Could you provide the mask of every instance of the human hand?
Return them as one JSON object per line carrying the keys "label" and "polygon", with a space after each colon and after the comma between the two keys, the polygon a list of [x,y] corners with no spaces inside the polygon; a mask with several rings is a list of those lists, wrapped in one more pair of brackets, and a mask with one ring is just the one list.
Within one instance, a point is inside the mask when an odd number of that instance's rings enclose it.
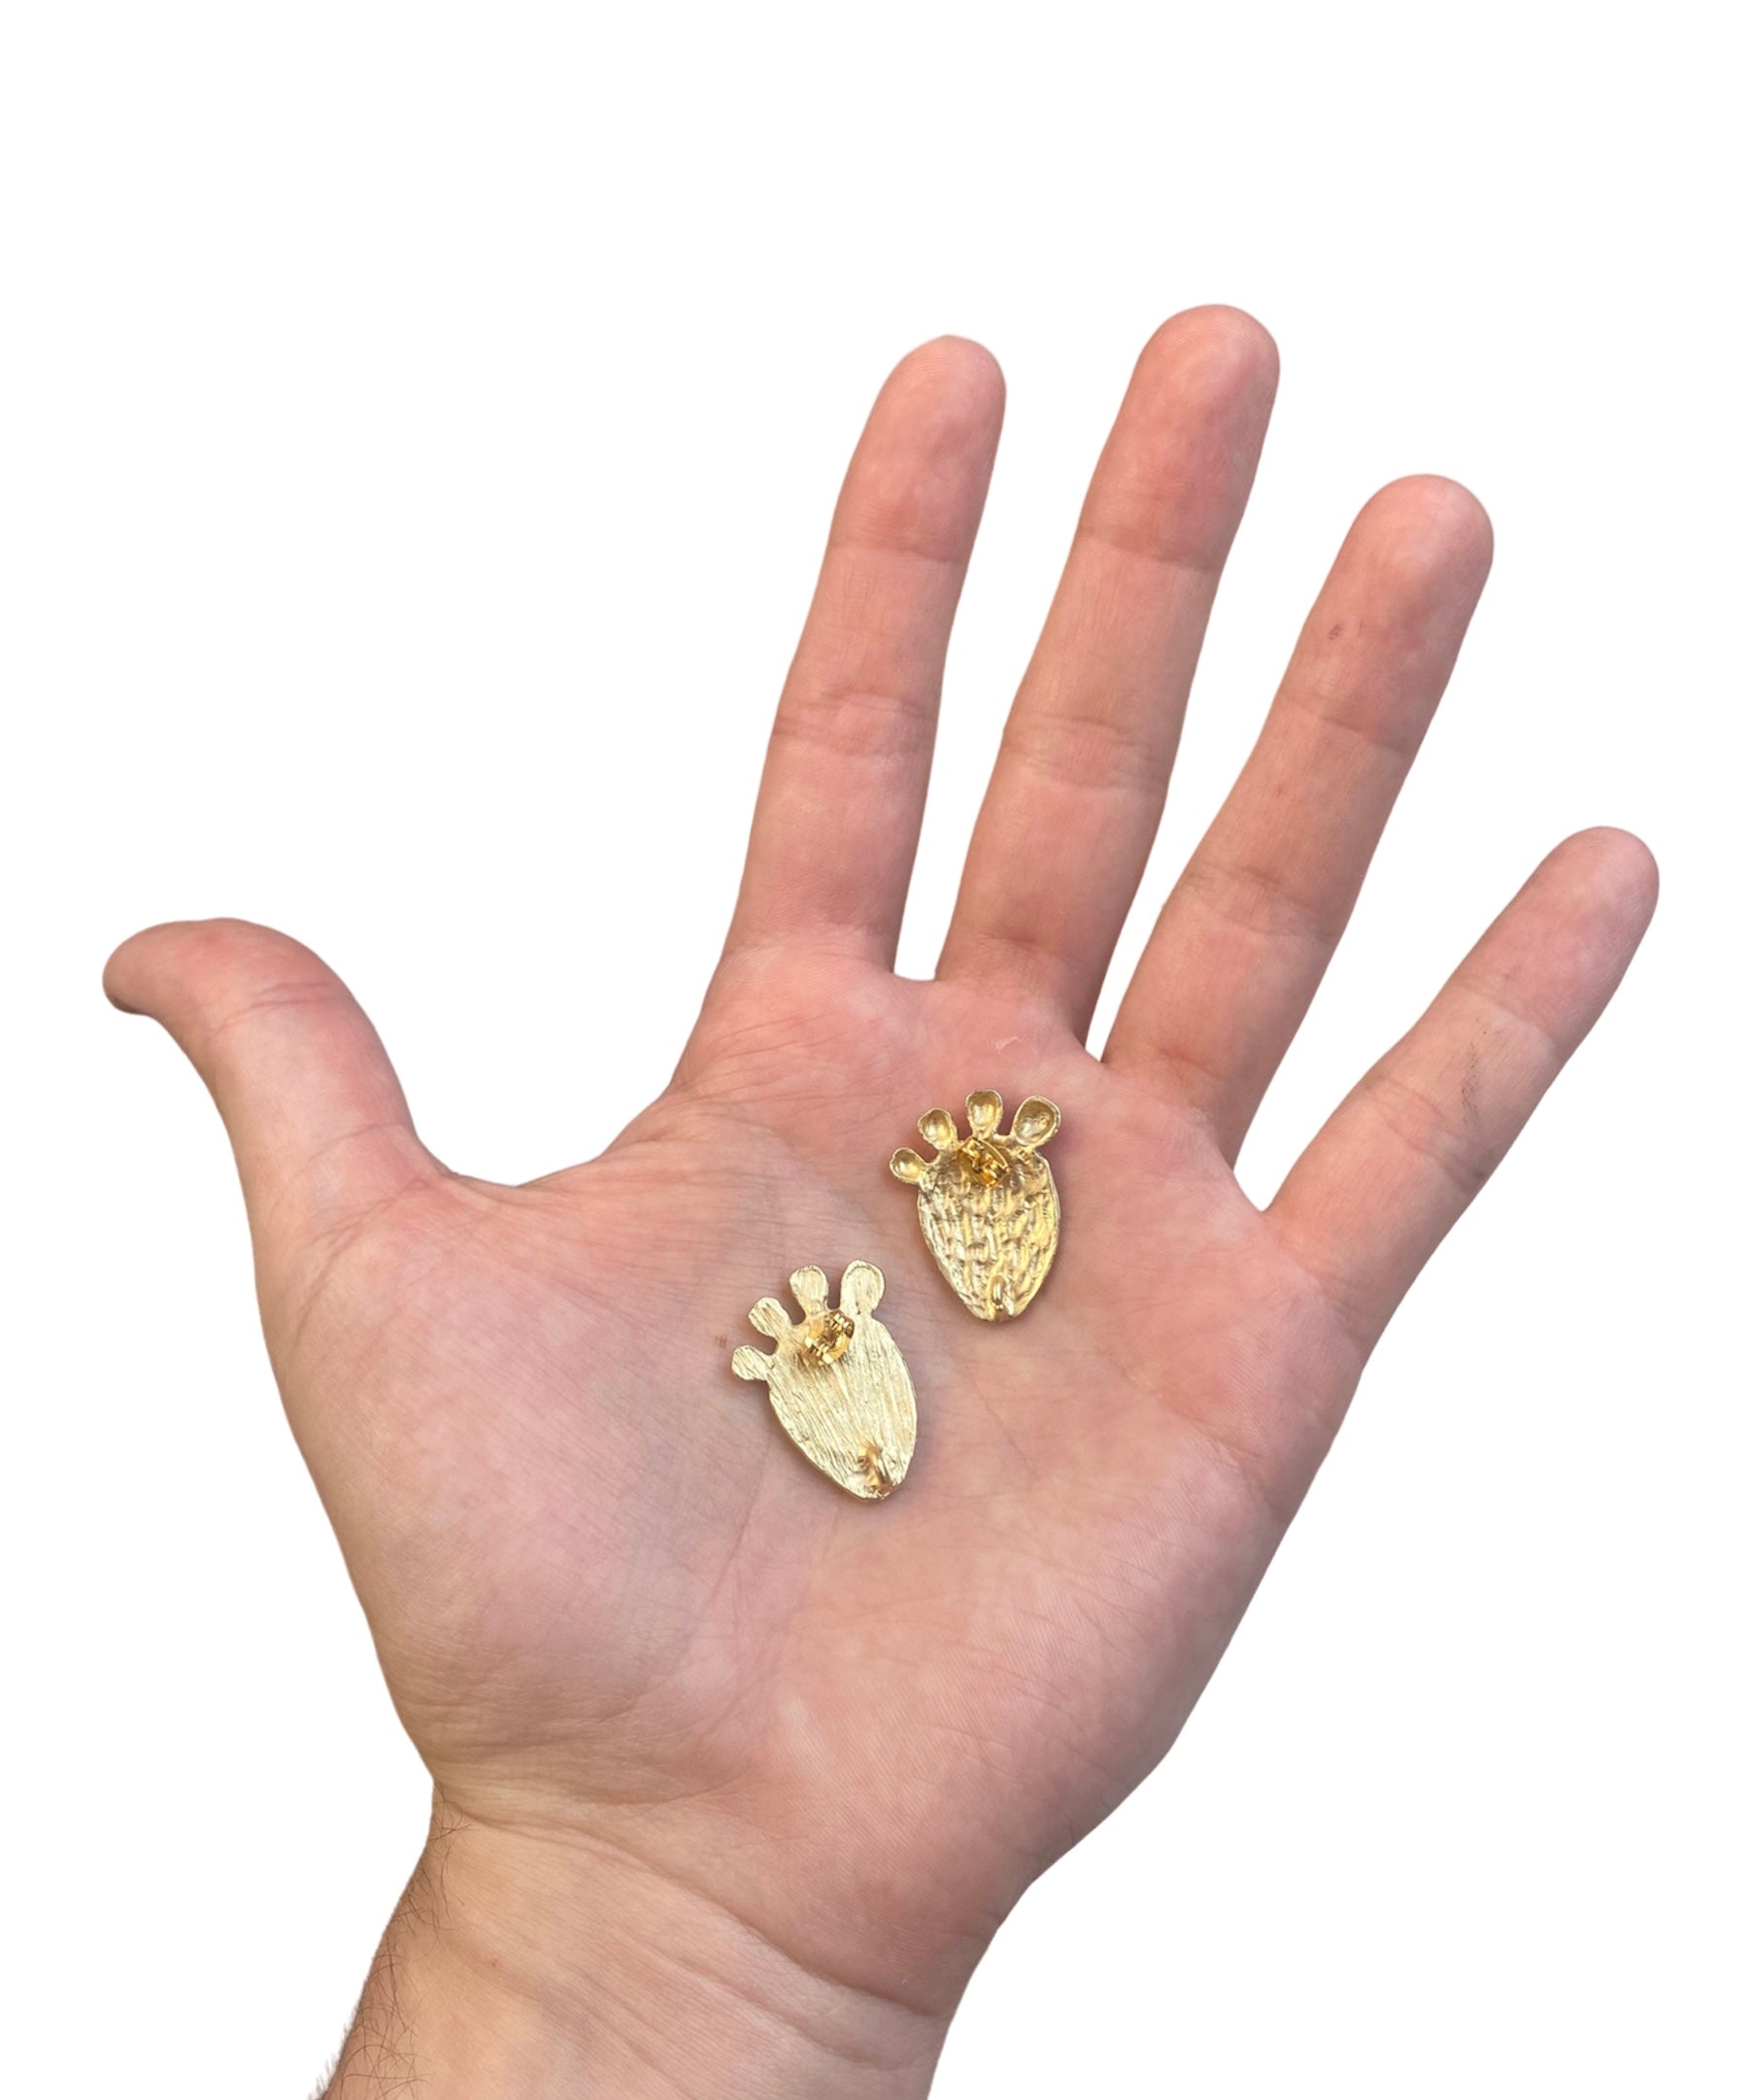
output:
{"label": "human hand", "polygon": [[[422,1150],[377,1037],[339,981],[297,943],[231,921],[153,928],[112,958],[110,996],[166,1025],[211,1085],[234,1143],[248,1202],[267,1341],[292,1425],[340,1539],[400,1713],[435,1782],[432,1842],[387,1939],[339,2079],[419,2075],[426,2091],[922,2092],[971,1968],[1021,1892],[1156,1764],[1193,1707],[1323,1455],[1384,1322],[1610,996],[1653,907],[1655,868],[1625,833],[1585,832],[1550,855],[1416,1027],[1342,1102],[1264,1210],[1240,1193],[1231,1162],[1344,926],[1387,813],[1447,677],[1489,561],[1486,519],[1462,491],[1429,478],[1392,485],[1366,505],[1337,559],[1250,761],[1163,910],[1099,1059],[1081,1040],[1155,831],[1204,621],[1252,477],[1274,385],[1273,346],[1245,317],[1214,308],[1178,316],[1148,344],[1094,478],[1061,585],[1010,719],[935,981],[901,981],[891,969],[922,809],[947,635],[993,457],[1001,386],[985,353],[950,339],[913,353],[884,388],[846,480],[815,601],[779,710],[739,903],[696,1030],[669,1087],[598,1159],[517,1189],[451,1173]],[[921,1405],[917,1462],[891,1501],[853,1502],[803,1462],[728,1363],[752,1304],[807,1262],[836,1277],[854,1257],[877,1261]],[[938,1277],[887,1159],[923,1110],[989,1086],[1059,1102],[1063,1243],[1048,1285],[1019,1326],[970,1319]]]}

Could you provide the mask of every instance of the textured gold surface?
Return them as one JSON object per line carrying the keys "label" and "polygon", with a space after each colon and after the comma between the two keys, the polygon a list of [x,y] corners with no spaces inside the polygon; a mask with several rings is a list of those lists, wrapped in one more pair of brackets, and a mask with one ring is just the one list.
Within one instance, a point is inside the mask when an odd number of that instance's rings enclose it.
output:
{"label": "textured gold surface", "polygon": [[843,1271],[839,1309],[829,1307],[827,1278],[817,1267],[798,1270],[789,1280],[803,1318],[793,1323],[776,1298],[760,1299],[748,1315],[753,1326],[777,1343],[774,1354],[745,1344],[733,1351],[732,1368],[739,1377],[767,1383],[773,1409],[787,1434],[814,1464],[850,1492],[865,1499],[882,1499],[902,1482],[914,1452],[917,1425],[915,1394],[908,1369],[890,1332],[872,1315],[884,1293],[884,1276],[871,1263],[854,1262]]}
{"label": "textured gold surface", "polygon": [[917,1188],[919,1218],[936,1263],[967,1309],[986,1321],[1016,1317],[1026,1308],[1043,1283],[1059,1245],[1060,1211],[1052,1174],[1039,1150],[1059,1128],[1060,1109],[1041,1097],[1028,1097],[1015,1113],[1009,1134],[999,1135],[1002,1097],[989,1090],[967,1097],[968,1135],[961,1138],[950,1112],[933,1108],[920,1120],[919,1131],[938,1151],[932,1162],[904,1147],[893,1155],[890,1169],[896,1177]]}

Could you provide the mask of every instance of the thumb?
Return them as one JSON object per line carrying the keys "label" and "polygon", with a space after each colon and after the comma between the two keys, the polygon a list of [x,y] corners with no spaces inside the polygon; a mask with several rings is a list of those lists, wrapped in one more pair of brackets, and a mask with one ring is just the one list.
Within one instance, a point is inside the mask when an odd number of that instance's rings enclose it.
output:
{"label": "thumb", "polygon": [[110,957],[103,988],[118,1008],[158,1020],[186,1054],[211,1091],[232,1142],[258,1252],[267,1239],[286,1248],[367,1209],[439,1169],[415,1135],[404,1096],[376,1032],[340,979],[311,951],[284,934],[238,920],[162,924],[132,936]]}

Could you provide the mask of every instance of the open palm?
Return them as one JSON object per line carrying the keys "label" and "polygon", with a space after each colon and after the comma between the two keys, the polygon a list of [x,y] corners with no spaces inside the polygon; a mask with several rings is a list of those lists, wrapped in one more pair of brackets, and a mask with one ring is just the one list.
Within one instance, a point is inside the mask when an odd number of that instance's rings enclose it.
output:
{"label": "open palm", "polygon": [[[747,1957],[762,1981],[736,1992],[831,2053],[841,1998],[858,2006],[855,2079],[925,2064],[971,1966],[1026,1883],[1113,1806],[1163,1753],[1213,1667],[1327,1446],[1383,1322],[1609,996],[1650,913],[1656,879],[1645,849],[1621,832],[1582,833],[1544,862],[1412,1033],[1361,1080],[1263,1211],[1239,1192],[1230,1163],[1347,919],[1379,831],[1448,674],[1489,560],[1486,519],[1462,490],[1429,478],[1395,484],[1367,504],[1336,560],[1251,759],[1166,904],[1100,1059],[1082,1040],[1155,831],[1202,628],[1254,468],[1273,389],[1273,347],[1244,316],[1217,308],[1179,316],[1148,344],[1094,478],[1059,593],[1010,719],[935,981],[891,974],[951,621],[995,448],[1000,380],[984,352],[945,339],[907,357],[882,391],[845,484],[813,609],[780,707],[738,908],[696,1031],[672,1083],[601,1158],[521,1189],[469,1180],[424,1153],[375,1034],[332,973],[286,937],[230,922],[152,929],[113,959],[111,996],[166,1023],[211,1083],[239,1153],[269,1343],[289,1414],[345,1550],[401,1714],[434,1777],[462,1924],[532,1996],[564,1995],[581,1948],[621,1979],[638,1970],[601,1952],[594,1898],[695,1979]],[[839,1273],[871,1259],[919,1393],[918,1456],[900,1492],[879,1504],[843,1495],[784,1440],[759,1387],[729,1372],[750,1306],[805,1263]],[[887,1160],[924,1112],[984,1087],[1059,1101],[1062,1250],[1021,1322],[974,1321],[942,1282]]]}

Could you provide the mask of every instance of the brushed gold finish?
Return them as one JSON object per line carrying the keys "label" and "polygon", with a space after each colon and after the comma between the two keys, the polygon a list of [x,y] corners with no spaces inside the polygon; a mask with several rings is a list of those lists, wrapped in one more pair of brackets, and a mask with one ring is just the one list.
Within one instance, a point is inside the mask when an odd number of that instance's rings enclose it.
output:
{"label": "brushed gold finish", "polygon": [[938,1154],[929,1162],[906,1146],[891,1156],[891,1172],[918,1190],[919,1220],[938,1267],[966,1308],[979,1318],[992,1321],[1016,1317],[1032,1302],[1052,1264],[1059,1241],[1060,1208],[1051,1170],[1039,1151],[1060,1126],[1060,1109],[1043,1097],[1028,1097],[1015,1113],[1009,1133],[1000,1135],[1001,1096],[982,1090],[967,1097],[968,1134],[961,1138],[950,1111],[934,1108],[921,1118],[918,1129]]}
{"label": "brushed gold finish", "polygon": [[842,1275],[839,1308],[829,1306],[827,1276],[814,1266],[798,1270],[789,1280],[803,1319],[793,1324],[778,1299],[762,1298],[748,1313],[752,1326],[777,1342],[774,1354],[745,1344],[733,1351],[732,1369],[740,1378],[766,1382],[773,1409],[786,1433],[811,1462],[848,1491],[863,1499],[884,1499],[903,1481],[914,1451],[917,1429],[916,1398],[909,1371],[889,1330],[873,1316],[886,1288],[882,1271],[871,1263],[852,1262]]}

